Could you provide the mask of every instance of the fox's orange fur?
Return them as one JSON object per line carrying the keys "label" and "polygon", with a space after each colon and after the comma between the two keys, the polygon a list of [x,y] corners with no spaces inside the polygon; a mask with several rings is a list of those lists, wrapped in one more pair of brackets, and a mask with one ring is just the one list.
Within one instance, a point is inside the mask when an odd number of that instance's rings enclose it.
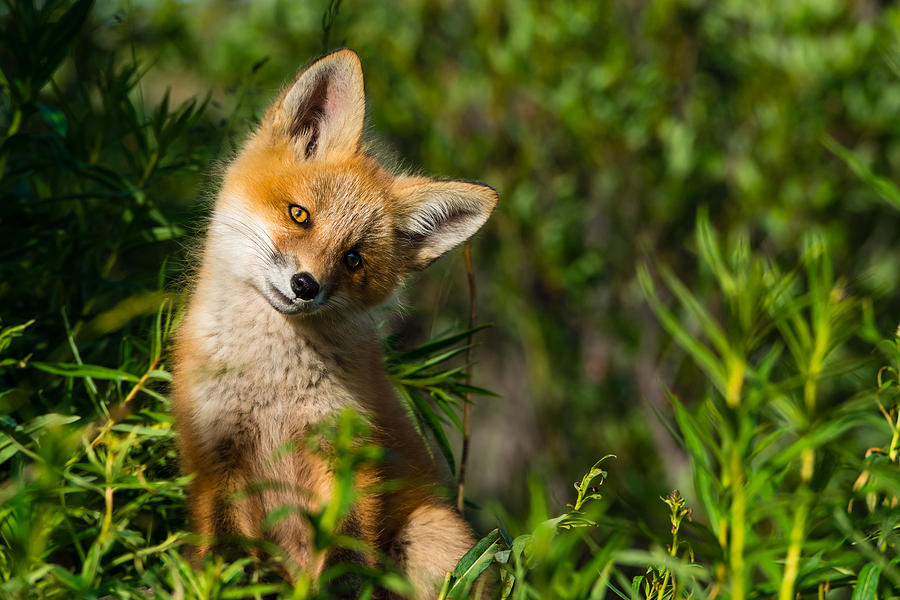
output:
{"label": "fox's orange fur", "polygon": [[[380,166],[361,142],[365,110],[362,72],[357,54],[345,48],[309,65],[280,95],[227,170],[213,212],[187,312],[178,332],[175,354],[174,405],[184,468],[195,475],[189,495],[194,526],[206,541],[201,556],[216,538],[227,534],[267,539],[279,545],[296,564],[317,573],[325,560],[312,554],[307,523],[299,516],[286,517],[264,532],[260,525],[268,511],[286,504],[314,509],[329,497],[332,478],[327,458],[299,447],[273,463],[271,456],[288,442],[302,442],[310,427],[350,406],[368,418],[374,442],[386,447],[390,459],[378,469],[357,474],[360,488],[388,478],[414,482],[401,491],[362,497],[344,527],[399,562],[415,586],[418,599],[435,597],[444,576],[474,541],[463,519],[431,490],[439,476],[421,439],[414,433],[386,375],[380,345],[368,310],[385,301],[406,275],[425,266],[475,233],[489,216],[498,199],[493,189],[479,184],[394,175]],[[262,480],[283,482],[235,501],[232,494]],[[292,206],[305,208],[305,222],[297,223]]]}

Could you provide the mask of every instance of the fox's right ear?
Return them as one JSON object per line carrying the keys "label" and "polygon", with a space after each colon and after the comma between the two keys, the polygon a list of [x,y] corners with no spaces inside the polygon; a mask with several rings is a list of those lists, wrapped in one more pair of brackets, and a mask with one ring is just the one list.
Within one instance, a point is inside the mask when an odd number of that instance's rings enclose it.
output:
{"label": "fox's right ear", "polygon": [[439,180],[420,177],[400,177],[395,180],[393,187],[396,232],[400,242],[408,254],[408,265],[411,271],[423,269],[449,250],[464,242],[477,232],[486,221],[496,206],[498,199],[497,191],[486,185],[467,181]]}
{"label": "fox's right ear", "polygon": [[262,128],[269,128],[277,136],[287,138],[295,144],[299,157],[306,159],[323,159],[352,154],[357,152],[364,124],[365,106],[363,74],[359,57],[352,49],[340,49],[319,59],[300,72],[294,82],[283,90],[276,102],[269,108],[262,122]]}

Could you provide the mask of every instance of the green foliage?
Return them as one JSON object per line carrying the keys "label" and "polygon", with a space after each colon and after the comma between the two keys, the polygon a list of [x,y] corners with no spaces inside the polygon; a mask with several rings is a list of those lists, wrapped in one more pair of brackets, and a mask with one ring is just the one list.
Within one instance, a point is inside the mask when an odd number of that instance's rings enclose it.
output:
{"label": "green foliage", "polygon": [[[724,305],[719,319],[703,305],[664,267],[659,273],[691,320],[680,320],[662,303],[646,268],[640,272],[643,288],[664,326],[692,358],[711,384],[709,391],[692,410],[672,396],[679,435],[693,463],[695,493],[706,516],[705,537],[716,540],[722,554],[710,565],[716,567],[716,588],[734,598],[773,593],[786,600],[828,586],[847,585],[872,560],[896,577],[894,528],[881,526],[878,534],[886,542],[870,555],[862,550],[874,524],[870,514],[847,511],[855,496],[853,481],[863,466],[856,447],[846,445],[849,436],[869,439],[885,430],[873,411],[873,394],[865,391],[848,400],[847,390],[860,372],[867,372],[867,359],[853,352],[851,340],[868,335],[864,302],[849,295],[844,281],[834,276],[828,245],[820,232],[810,231],[801,242],[800,265],[787,271],[751,251],[747,237],[738,234],[726,247],[718,241],[703,211],[698,218],[696,245],[700,259],[718,280]],[[894,487],[900,473],[884,474]],[[696,323],[692,333],[682,323]]]}
{"label": "green foliage", "polygon": [[[692,597],[693,592],[685,593],[684,587],[671,568],[656,568],[652,567],[647,570],[647,575],[635,577],[632,586],[632,590],[638,590],[647,598],[672,598]],[[669,516],[671,525],[672,541],[668,548],[669,555],[677,559],[679,553],[684,545],[683,563],[688,564],[693,563],[693,554],[689,544],[678,538],[681,523],[686,516],[690,519],[691,510],[686,507],[686,502],[676,489],[670,494],[661,500],[666,503],[670,510]],[[696,581],[691,580],[692,584],[696,585]]]}
{"label": "green foliage", "polygon": [[[820,0],[758,4],[656,0],[647,3],[409,2],[401,9],[382,3],[108,3],[8,0],[0,10],[0,420],[0,596],[18,598],[344,598],[348,576],[364,596],[382,588],[408,595],[409,585],[391,569],[336,564],[317,581],[269,546],[265,562],[249,556],[259,540],[242,540],[248,553],[233,560],[218,554],[195,566],[186,557],[185,479],[178,465],[167,390],[166,350],[183,298],[188,235],[200,218],[192,202],[214,178],[213,160],[229,152],[275,88],[304,60],[343,43],[360,50],[368,74],[369,116],[385,147],[430,172],[483,179],[500,189],[502,204],[474,248],[482,318],[497,323],[478,337],[479,379],[506,398],[465,382],[468,331],[448,326],[465,308],[465,295],[445,292],[462,273],[446,261],[416,283],[422,298],[447,298],[411,306],[433,317],[409,319],[402,334],[388,340],[388,369],[421,434],[430,438],[453,472],[460,404],[475,395],[488,407],[511,407],[475,434],[488,447],[469,468],[502,482],[476,518],[490,532],[448,574],[440,597],[641,599],[891,597],[900,589],[900,335],[883,339],[897,324],[900,131],[899,11],[896,7]],[[338,528],[356,497],[352,474],[379,461],[380,449],[359,444],[365,426],[348,412],[313,439],[334,458],[335,497],[318,511],[301,513],[313,529],[316,553],[337,549],[375,553]],[[556,500],[575,477],[572,505]],[[621,458],[592,464],[602,447]],[[272,522],[297,510],[284,506],[267,516]]]}
{"label": "green foliage", "polygon": [[[182,545],[189,534],[172,527],[172,523],[182,523],[185,479],[177,474],[171,420],[164,397],[155,392],[148,394],[150,402],[124,419],[114,420],[107,410],[88,413],[84,416],[47,413],[20,424],[9,413],[0,437],[0,466],[9,477],[0,494],[3,508],[0,518],[0,531],[4,544],[0,557],[0,589],[10,597],[99,597],[113,592],[123,597],[142,597],[138,590],[147,567]],[[72,391],[75,385],[83,386],[84,394],[103,407],[113,407],[123,381],[133,382],[122,406],[150,383],[171,323],[162,309],[157,317],[153,338],[161,342],[154,348],[149,369],[140,376],[124,367],[109,370],[82,364],[54,366],[48,370],[58,374],[58,384]],[[32,367],[26,360],[10,365],[17,370]],[[104,390],[96,380],[115,380]],[[23,393],[13,388],[3,394]]]}
{"label": "green foliage", "polygon": [[484,325],[472,329],[452,331],[438,335],[426,343],[408,351],[400,351],[392,347],[389,338],[387,368],[400,394],[419,433],[424,436],[426,432],[432,436],[451,470],[455,472],[456,468],[452,447],[445,431],[446,424],[451,423],[462,433],[463,427],[458,415],[458,410],[469,394],[491,397],[498,397],[494,392],[466,383],[466,365],[453,367],[449,361],[465,352],[473,346],[467,344],[459,345],[478,331],[485,329]]}
{"label": "green foliage", "polygon": [[[492,596],[503,599],[541,598],[552,592],[555,597],[572,598],[601,597],[605,592],[616,553],[620,549],[621,539],[615,535],[607,537],[605,545],[596,539],[600,528],[592,518],[599,516],[602,510],[596,503],[601,497],[593,486],[600,486],[607,473],[598,467],[608,456],[596,463],[575,487],[578,493],[575,505],[569,505],[569,510],[555,517],[548,516],[546,499],[537,485],[531,485],[532,513],[528,520],[536,524],[532,530],[511,539],[507,533],[496,529],[482,539],[461,559],[453,572],[449,573],[439,596],[440,600],[482,597],[487,579],[493,572],[488,570],[493,564],[499,574],[499,584]],[[590,556],[585,565],[576,565],[572,559],[584,555]],[[487,577],[478,578],[487,571]]]}
{"label": "green foliage", "polygon": [[[0,329],[0,475],[0,593],[3,597],[118,598],[170,597],[175,598],[258,598],[272,593],[299,598],[340,596],[348,567],[339,565],[325,572],[314,587],[308,574],[299,573],[295,586],[287,585],[273,566],[248,558],[230,562],[215,556],[196,569],[184,557],[189,541],[185,512],[186,477],[180,474],[166,384],[172,379],[165,361],[181,298],[164,289],[173,270],[166,260],[186,230],[171,184],[213,158],[210,124],[203,119],[209,103],[189,99],[175,107],[167,90],[152,108],[145,105],[141,85],[142,71],[133,60],[108,57],[83,34],[91,2],[54,2],[37,7],[27,2],[11,3],[2,15],[5,32],[4,92],[0,105],[7,133],[0,147],[2,210],[6,250],[0,252],[0,269],[16,277],[0,284],[3,318],[22,323]],[[318,551],[349,547],[360,550],[360,542],[338,534],[337,526],[354,502],[354,471],[378,450],[355,445],[362,432],[351,414],[317,437],[334,453],[335,496],[319,513],[303,515],[313,527]],[[456,336],[418,348],[392,360],[404,386],[423,390],[440,401],[468,390],[457,379],[458,367],[445,373],[434,367],[458,353]],[[409,586],[397,574],[356,567],[364,591],[379,587],[406,594]]]}

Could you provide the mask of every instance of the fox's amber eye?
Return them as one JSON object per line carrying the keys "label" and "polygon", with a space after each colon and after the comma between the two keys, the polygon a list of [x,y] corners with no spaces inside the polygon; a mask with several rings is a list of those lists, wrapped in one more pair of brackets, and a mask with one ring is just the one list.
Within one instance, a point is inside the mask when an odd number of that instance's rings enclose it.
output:
{"label": "fox's amber eye", "polygon": [[362,263],[362,258],[359,252],[351,251],[346,253],[344,257],[344,261],[347,267],[351,270],[356,270],[361,267]]}
{"label": "fox's amber eye", "polygon": [[292,219],[299,224],[306,226],[310,226],[310,216],[308,211],[304,207],[293,204],[289,206],[289,212]]}

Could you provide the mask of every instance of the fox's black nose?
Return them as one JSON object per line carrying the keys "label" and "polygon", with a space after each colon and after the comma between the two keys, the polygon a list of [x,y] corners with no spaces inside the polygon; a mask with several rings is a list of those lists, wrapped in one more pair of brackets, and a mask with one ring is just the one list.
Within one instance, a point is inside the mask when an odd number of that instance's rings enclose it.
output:
{"label": "fox's black nose", "polygon": [[291,288],[298,298],[304,300],[311,300],[315,298],[319,290],[319,285],[312,275],[306,272],[294,274],[291,278]]}

